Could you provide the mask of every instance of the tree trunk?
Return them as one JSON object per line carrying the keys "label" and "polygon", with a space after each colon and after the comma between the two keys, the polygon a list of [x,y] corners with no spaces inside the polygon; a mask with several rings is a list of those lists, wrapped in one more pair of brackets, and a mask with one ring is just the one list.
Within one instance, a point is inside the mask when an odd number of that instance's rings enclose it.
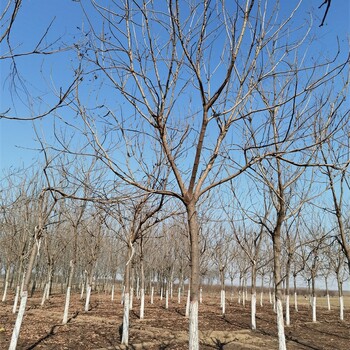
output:
{"label": "tree trunk", "polygon": [[92,288],[92,284],[88,282],[86,286],[86,297],[84,311],[87,312],[89,311],[90,303],[91,292]]}
{"label": "tree trunk", "polygon": [[45,302],[47,295],[47,289],[49,288],[48,281],[45,285],[43,292],[41,303],[41,306],[43,306]]}
{"label": "tree trunk", "polygon": [[124,294],[124,300],[123,315],[122,334],[122,338],[121,343],[127,346],[128,346],[129,334],[129,313],[130,303],[129,296],[129,292],[127,289]]}
{"label": "tree trunk", "polygon": [[8,285],[10,283],[8,283],[9,281],[10,269],[9,265],[8,265],[6,270],[4,286],[4,289],[2,298],[2,302],[5,302],[6,301]]}
{"label": "tree trunk", "polygon": [[168,309],[169,305],[169,294],[168,285],[166,286],[165,299],[165,309]]}
{"label": "tree trunk", "polygon": [[298,307],[297,292],[296,277],[298,275],[294,274],[293,273],[294,289],[294,303],[295,311],[298,312]]}
{"label": "tree trunk", "polygon": [[341,321],[345,320],[344,319],[344,306],[342,286],[342,282],[337,274],[338,289],[339,301],[339,316]]}
{"label": "tree trunk", "polygon": [[154,286],[152,286],[151,289],[151,299],[150,303],[153,304],[154,302]]}
{"label": "tree trunk", "polygon": [[290,326],[290,268],[289,264],[287,264],[286,273],[286,279],[285,277],[286,285],[286,290],[285,307],[286,307],[285,314],[285,318],[286,326]]}
{"label": "tree trunk", "polygon": [[[140,319],[144,319],[144,315],[145,299],[145,281],[144,268],[143,257],[141,257],[140,260],[140,274],[141,281],[140,300]],[[141,251],[142,253],[142,249],[141,247]]]}
{"label": "tree trunk", "polygon": [[252,330],[256,330],[256,263],[254,260],[252,264],[251,281],[251,328]]}
{"label": "tree trunk", "polygon": [[326,275],[325,277],[325,282],[326,292],[327,304],[327,308],[329,312],[331,310],[330,299],[328,285],[328,279]]}
{"label": "tree trunk", "polygon": [[225,279],[224,266],[222,266],[221,265],[219,273],[220,272],[221,290],[221,300],[220,304],[222,311],[222,315],[225,316],[226,297],[225,294]]}
{"label": "tree trunk", "polygon": [[261,280],[261,284],[260,299],[260,307],[263,307],[263,303],[264,287],[264,276],[262,273]]}
{"label": "tree trunk", "polygon": [[281,282],[282,284],[281,273],[281,243],[280,230],[280,226],[276,228],[273,237],[274,264],[274,271],[275,301],[277,316],[277,324],[278,334],[279,350],[286,350],[286,345],[284,327],[284,321],[283,312]]}
{"label": "tree trunk", "polygon": [[74,264],[73,259],[70,263],[70,270],[69,275],[67,288],[66,292],[65,305],[64,310],[63,319],[62,323],[65,324],[68,322],[68,315],[69,311],[70,299],[71,289],[74,272],[75,266],[75,262]]}
{"label": "tree trunk", "polygon": [[188,317],[189,317],[190,303],[190,288],[188,288],[188,291],[186,303],[186,307],[185,316]]}
{"label": "tree trunk", "polygon": [[317,321],[316,314],[316,302],[315,285],[315,276],[312,276],[312,296],[311,300],[312,304],[312,322],[316,322]]}
{"label": "tree trunk", "polygon": [[17,285],[16,290],[14,301],[12,312],[15,314],[17,310],[18,301],[20,292],[20,287],[21,286]]}
{"label": "tree trunk", "polygon": [[42,298],[41,305],[42,306],[44,305],[45,301],[49,299],[51,286],[52,282],[52,274],[53,268],[51,264],[49,264],[48,271],[47,282],[46,282]]}
{"label": "tree trunk", "polygon": [[194,203],[190,203],[187,207],[188,223],[190,239],[190,265],[191,269],[190,284],[190,299],[189,322],[189,350],[199,350],[198,325],[198,313],[199,291],[200,282],[199,257],[199,230],[197,214],[196,208]]}
{"label": "tree trunk", "polygon": [[114,292],[115,286],[113,282],[111,289],[111,301],[114,301]]}
{"label": "tree trunk", "polygon": [[239,279],[238,294],[238,304],[241,304],[241,300],[242,288],[242,277],[241,273]]}
{"label": "tree trunk", "polygon": [[125,278],[124,282],[125,284],[124,297],[123,314],[122,335],[122,339],[121,343],[127,346],[128,346],[129,336],[129,323],[130,301],[130,276],[133,253],[133,246],[132,242],[129,242],[128,247],[128,260],[125,267]]}
{"label": "tree trunk", "polygon": [[40,242],[40,237],[41,231],[35,232],[34,241],[33,245],[31,249],[31,253],[28,264],[22,290],[21,296],[21,300],[20,305],[12,335],[10,343],[9,350],[16,350],[20,331],[25,311],[27,301],[28,297],[28,291],[32,270],[33,269],[37,254],[37,250],[39,246]]}

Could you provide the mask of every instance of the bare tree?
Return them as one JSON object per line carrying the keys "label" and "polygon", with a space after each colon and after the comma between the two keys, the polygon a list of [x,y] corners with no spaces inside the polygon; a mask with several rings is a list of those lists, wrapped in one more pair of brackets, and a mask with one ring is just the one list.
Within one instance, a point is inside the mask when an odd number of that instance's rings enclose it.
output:
{"label": "bare tree", "polygon": [[[240,247],[246,255],[251,267],[251,329],[256,331],[256,310],[257,292],[256,288],[257,278],[257,274],[260,268],[266,264],[265,260],[261,258],[261,249],[266,233],[266,224],[271,211],[271,201],[266,197],[263,198],[263,203],[258,203],[258,208],[254,208],[255,198],[250,198],[249,208],[246,207],[248,200],[246,195],[244,203],[239,197],[236,188],[231,181],[230,186],[233,201],[238,203],[222,207],[226,215],[234,235],[235,239]],[[255,197],[259,191],[257,183],[256,188],[257,192],[253,191],[254,185],[250,185],[251,191],[249,197]]]}
{"label": "bare tree", "polygon": [[[86,144],[78,151],[65,139],[60,140],[63,151],[94,157],[107,166],[115,177],[146,192],[175,197],[182,202],[187,214],[187,222],[191,245],[190,312],[189,349],[198,349],[198,306],[200,282],[200,229],[198,221],[198,204],[202,196],[212,189],[238,176],[267,155],[280,155],[281,145],[296,136],[300,142],[301,134],[297,135],[286,130],[287,138],[280,137],[257,140],[261,130],[274,123],[254,116],[266,111],[271,112],[297,103],[298,98],[307,100],[311,91],[338,73],[336,66],[325,74],[314,66],[307,68],[303,62],[296,68],[306,75],[315,70],[301,85],[295,84],[287,94],[282,94],[266,103],[258,94],[269,90],[271,79],[295,77],[295,65],[288,63],[298,57],[297,48],[303,45],[310,26],[305,25],[305,33],[293,32],[293,38],[288,37],[294,16],[301,2],[286,16],[278,15],[278,4],[249,0],[227,4],[221,1],[185,2],[169,0],[165,3],[126,0],[118,4],[114,3],[107,7],[95,1],[89,6],[80,2],[90,27],[85,28],[92,35],[85,35],[75,46],[77,55],[74,97],[69,94],[69,111],[80,118],[82,123],[73,124],[74,133],[86,139]],[[152,188],[147,181],[159,167],[158,186]],[[294,115],[286,123],[287,127],[300,122]],[[100,88],[95,88],[91,81],[97,81]],[[95,104],[91,105],[91,96],[95,96]],[[248,152],[256,148],[262,152]],[[284,208],[280,208],[282,221]]]}
{"label": "bare tree", "polygon": [[[350,203],[346,194],[350,189],[349,177],[350,173],[350,135],[349,120],[350,114],[349,110],[344,111],[342,110],[337,111],[337,106],[332,104],[332,109],[334,109],[334,113],[338,113],[344,115],[348,123],[336,133],[334,135],[328,142],[322,144],[320,148],[321,159],[326,165],[321,170],[326,182],[328,190],[331,194],[332,198],[332,209],[328,209],[328,205],[323,210],[327,212],[335,217],[338,233],[336,237],[346,258],[349,272],[350,272],[350,245],[349,241],[350,235],[350,231],[346,224],[348,218],[347,209]],[[347,91],[345,88],[343,92],[344,95]],[[345,95],[342,96],[345,100]]]}
{"label": "bare tree", "polygon": [[123,302],[124,306],[122,334],[122,343],[128,346],[129,338],[129,314],[133,293],[131,271],[136,248],[135,243],[152,227],[156,225],[161,221],[159,213],[163,206],[164,200],[163,196],[159,198],[147,193],[138,197],[130,199],[129,203],[122,206],[120,205],[113,211],[114,219],[118,221],[122,231],[127,248],[127,255],[124,274],[124,285],[125,289]]}
{"label": "bare tree", "polygon": [[338,292],[339,306],[339,317],[342,322],[344,319],[344,308],[343,285],[345,278],[346,280],[345,266],[346,266],[345,262],[345,258],[341,248],[333,243],[331,246],[330,253],[328,257],[330,264],[329,268],[334,272],[336,276]]}
{"label": "bare tree", "polygon": [[229,262],[230,258],[232,257],[231,253],[232,249],[232,242],[233,238],[231,234],[221,225],[215,231],[215,237],[213,237],[214,242],[212,242],[212,253],[213,259],[217,268],[218,268],[220,279],[221,292],[220,297],[220,305],[222,310],[222,314],[225,318],[226,293],[225,282],[226,284],[227,269]]}
{"label": "bare tree", "polygon": [[56,203],[56,198],[51,199],[49,196],[47,191],[43,189],[38,196],[37,213],[37,224],[34,229],[33,236],[32,244],[30,250],[30,254],[27,266],[22,290],[20,306],[13,331],[11,340],[9,350],[15,350],[17,346],[17,343],[25,310],[28,297],[28,292],[30,280],[31,276],[38,250],[39,250],[42,237],[47,225],[49,224],[49,219],[52,214],[52,211]]}

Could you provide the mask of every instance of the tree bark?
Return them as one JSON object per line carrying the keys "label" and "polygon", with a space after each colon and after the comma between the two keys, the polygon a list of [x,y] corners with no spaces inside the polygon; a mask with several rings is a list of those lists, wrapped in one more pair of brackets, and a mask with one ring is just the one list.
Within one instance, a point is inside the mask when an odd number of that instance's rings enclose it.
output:
{"label": "tree bark", "polygon": [[125,267],[125,277],[124,281],[125,285],[124,297],[123,314],[122,335],[122,339],[121,343],[127,346],[128,346],[129,336],[129,323],[130,301],[130,283],[131,267],[133,255],[133,243],[130,241],[128,244],[128,260]]}
{"label": "tree bark", "polygon": [[275,296],[275,301],[277,316],[278,341],[279,345],[279,350],[286,350],[286,345],[284,327],[283,307],[282,302],[282,292],[281,285],[282,281],[281,276],[281,245],[280,228],[281,228],[278,224],[273,236],[274,263],[274,272]]}
{"label": "tree bark", "polygon": [[254,260],[252,264],[251,281],[251,328],[252,330],[256,330],[256,263]]}
{"label": "tree bark", "polygon": [[290,265],[291,264],[287,263],[286,274],[286,279],[285,277],[286,284],[286,288],[285,307],[286,307],[285,314],[285,318],[286,326],[290,326]]}
{"label": "tree bark", "polygon": [[12,335],[10,343],[9,350],[16,350],[17,344],[25,310],[28,297],[28,291],[32,269],[33,269],[37,254],[37,250],[39,246],[40,242],[41,230],[35,230],[34,239],[33,245],[31,249],[31,253],[28,264],[22,291],[21,296],[21,300],[20,305]]}
{"label": "tree bark", "polygon": [[[141,280],[140,299],[140,319],[144,319],[145,298],[145,282],[144,265],[143,258],[141,255],[140,261],[140,276]],[[141,253],[142,255],[142,247],[141,249]]]}
{"label": "tree bark", "polygon": [[6,301],[8,285],[10,270],[10,268],[8,264],[6,271],[5,277],[4,288],[2,299],[2,302],[5,302]]}
{"label": "tree bark", "polygon": [[197,213],[195,203],[191,203],[187,205],[188,225],[191,245],[190,246],[190,264],[191,268],[190,285],[190,297],[189,320],[189,350],[199,350],[198,327],[198,314],[199,292],[200,283],[199,256],[199,230]]}
{"label": "tree bark", "polygon": [[294,303],[295,311],[298,312],[298,307],[297,292],[296,278],[296,274],[293,274],[294,288]]}

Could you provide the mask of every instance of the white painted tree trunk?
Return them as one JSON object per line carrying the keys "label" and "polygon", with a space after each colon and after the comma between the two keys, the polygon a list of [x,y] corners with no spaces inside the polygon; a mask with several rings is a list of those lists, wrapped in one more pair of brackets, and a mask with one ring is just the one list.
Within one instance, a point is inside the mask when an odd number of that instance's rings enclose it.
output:
{"label": "white painted tree trunk", "polygon": [[198,328],[198,301],[192,301],[191,300],[189,310],[190,308],[189,315],[189,350],[199,350]]}
{"label": "white painted tree trunk", "polygon": [[10,270],[11,269],[7,268],[5,277],[4,292],[3,290],[2,302],[5,302],[6,300],[7,295],[8,283]]}
{"label": "white painted tree trunk", "polygon": [[62,323],[65,324],[68,322],[68,315],[70,300],[70,295],[71,287],[67,287],[65,302],[64,312],[63,316],[63,320]]}
{"label": "white painted tree trunk", "polygon": [[50,272],[50,276],[49,279],[47,283],[47,287],[46,292],[45,300],[49,300],[50,296],[50,294],[52,283],[52,275]]}
{"label": "white painted tree trunk", "polygon": [[272,298],[272,294],[270,290],[269,291],[269,303],[272,304],[273,303]]}
{"label": "white painted tree trunk", "polygon": [[124,294],[124,303],[123,316],[122,335],[122,339],[121,343],[127,346],[128,346],[129,334],[129,319],[130,301],[129,294],[130,293],[126,292]]}
{"label": "white painted tree trunk", "polygon": [[26,272],[24,272],[22,279],[22,281],[20,291],[20,295],[22,295],[24,287],[25,280],[26,276]]}
{"label": "white painted tree trunk", "polygon": [[344,303],[343,296],[342,294],[339,298],[340,315],[340,320],[343,321],[344,319]]}
{"label": "white painted tree trunk", "polygon": [[130,288],[130,292],[129,299],[130,300],[129,305],[130,303],[129,308],[131,310],[133,310],[133,300],[134,292],[133,288]]}
{"label": "white painted tree trunk", "polygon": [[222,290],[221,293],[221,299],[222,315],[225,315],[226,308],[225,301],[226,301],[225,298],[226,300],[225,294],[225,290]]}
{"label": "white painted tree trunk", "polygon": [[295,292],[294,295],[294,303],[295,311],[298,312],[298,299],[297,292]]}
{"label": "white painted tree trunk", "polygon": [[85,308],[84,307],[85,312],[88,312],[89,310],[90,301],[91,291],[91,285],[89,284],[88,283],[86,291],[86,295]]}
{"label": "white painted tree trunk", "polygon": [[286,350],[286,345],[284,329],[283,310],[282,302],[279,298],[274,304],[276,305],[277,313],[277,320],[278,336],[279,346],[279,350]]}
{"label": "white painted tree trunk", "polygon": [[154,288],[152,285],[151,292],[151,299],[150,303],[153,304],[154,302]]}
{"label": "white painted tree trunk", "polygon": [[317,321],[316,314],[316,296],[313,296],[312,299],[312,322],[316,322]]}
{"label": "white painted tree trunk", "polygon": [[243,307],[245,307],[246,295],[245,291],[243,291],[242,296],[242,303]]}
{"label": "white painted tree trunk", "polygon": [[238,294],[238,304],[241,304],[241,292],[239,289]]}
{"label": "white painted tree trunk", "polygon": [[9,350],[16,350],[20,331],[23,318],[25,311],[28,295],[27,291],[23,291],[25,292],[22,292],[20,305],[16,320],[15,326],[12,335],[10,343]]}
{"label": "white painted tree trunk", "polygon": [[146,290],[142,289],[140,291],[140,319],[144,319],[144,315],[145,299],[145,291]]}
{"label": "white painted tree trunk", "polygon": [[276,298],[274,292],[273,295],[273,310],[276,314],[277,311],[276,306]]}
{"label": "white painted tree trunk", "polygon": [[162,302],[163,298],[163,289],[161,286],[160,295],[160,299]]}
{"label": "white painted tree trunk", "polygon": [[139,301],[140,298],[140,284],[139,277],[137,277],[136,284],[136,296]]}
{"label": "white painted tree trunk", "polygon": [[81,286],[80,300],[81,299],[83,299],[84,295],[85,283],[84,280]]}
{"label": "white painted tree trunk", "polygon": [[45,301],[47,298],[47,290],[49,287],[49,283],[46,283],[44,289],[42,298],[41,302],[41,306],[43,306],[45,302]]}
{"label": "white painted tree trunk", "polygon": [[17,307],[19,298],[20,286],[17,286],[16,288],[16,292],[15,296],[14,301],[12,312],[15,314],[17,310]]}
{"label": "white painted tree trunk", "polygon": [[185,316],[188,317],[189,317],[190,313],[190,289],[188,289],[188,293],[187,297],[186,308]]}
{"label": "white painted tree trunk", "polygon": [[260,294],[260,307],[263,307],[263,291],[261,291]]}
{"label": "white painted tree trunk", "polygon": [[202,288],[201,286],[200,291],[199,302],[202,303],[203,301],[203,295]]}
{"label": "white painted tree trunk", "polygon": [[125,284],[122,289],[121,300],[121,304],[123,305],[124,304],[125,292]]}
{"label": "white painted tree trunk", "polygon": [[169,292],[167,287],[165,294],[165,309],[168,309],[169,305]]}
{"label": "white painted tree trunk", "polygon": [[256,330],[256,292],[255,292],[251,294],[251,328],[252,330]]}
{"label": "white painted tree trunk", "polygon": [[327,295],[327,306],[329,312],[331,310],[330,297],[328,292]]}
{"label": "white painted tree trunk", "polygon": [[181,287],[179,287],[178,290],[178,304],[182,303],[181,302]]}
{"label": "white painted tree trunk", "polygon": [[114,289],[115,287],[113,283],[111,290],[111,301],[114,301]]}
{"label": "white painted tree trunk", "polygon": [[290,326],[290,297],[288,293],[286,296],[285,305],[286,303],[286,326]]}

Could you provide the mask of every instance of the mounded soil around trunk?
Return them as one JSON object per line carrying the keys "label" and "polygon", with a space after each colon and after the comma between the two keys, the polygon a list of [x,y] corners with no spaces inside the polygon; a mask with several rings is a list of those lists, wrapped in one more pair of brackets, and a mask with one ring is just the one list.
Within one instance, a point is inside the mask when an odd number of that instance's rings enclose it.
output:
{"label": "mounded soil around trunk", "polygon": [[[23,322],[17,349],[52,349],[59,350],[67,349],[78,350],[126,349],[120,345],[121,333],[122,311],[119,294],[112,303],[109,295],[94,293],[91,297],[91,307],[89,312],[84,312],[84,300],[80,300],[80,295],[74,293],[71,298],[70,317],[68,324],[62,325],[64,302],[64,295],[58,294],[54,295],[41,307],[41,295],[36,295],[28,300],[26,312]],[[204,295],[204,299],[199,309],[200,349],[222,349],[226,350],[257,349],[277,349],[277,332],[272,305],[265,299],[263,308],[257,305],[257,332],[250,331],[250,305],[248,301],[245,307],[238,303],[236,298],[231,302],[228,297],[225,318],[220,314],[219,295],[211,296]],[[129,349],[187,349],[188,320],[185,316],[185,297],[179,305],[175,296],[169,303],[169,309],[165,309],[165,301],[156,296],[153,306],[146,296],[145,319],[139,321],[139,301],[134,297],[134,306],[130,316],[130,336]],[[333,301],[332,310],[328,311],[325,307],[318,307],[317,312],[318,323],[311,323],[311,309],[307,304],[299,305],[299,312],[295,312],[291,306],[291,326],[285,329],[288,349],[350,349],[350,328],[349,301],[345,300],[345,318],[343,322],[339,321],[338,305]],[[12,312],[13,295],[4,303],[0,303],[0,349],[8,349],[15,318]]]}

